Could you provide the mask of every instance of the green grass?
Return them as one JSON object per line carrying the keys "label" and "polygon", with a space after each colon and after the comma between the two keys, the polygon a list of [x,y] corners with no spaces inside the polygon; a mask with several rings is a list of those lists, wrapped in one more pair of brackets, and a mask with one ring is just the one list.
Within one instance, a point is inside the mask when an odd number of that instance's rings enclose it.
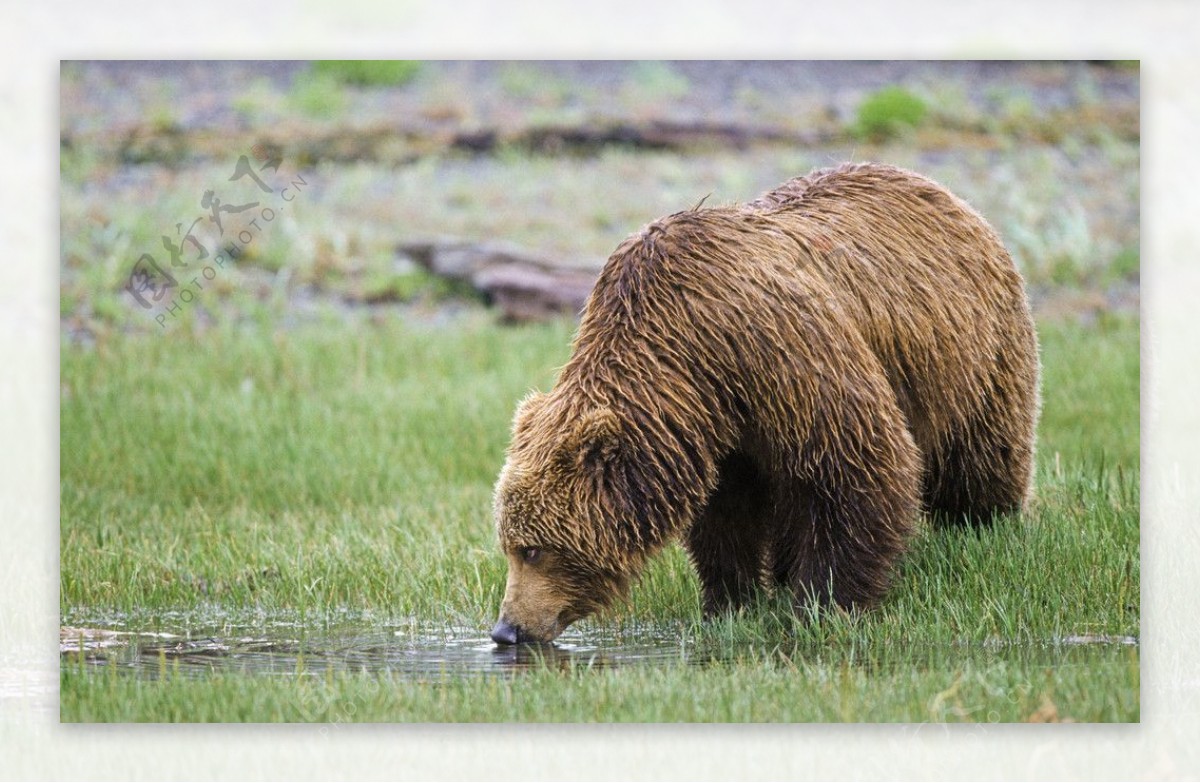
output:
{"label": "green grass", "polygon": [[369,87],[386,86],[400,86],[411,82],[417,75],[422,67],[420,61],[404,60],[320,60],[312,62],[312,71],[319,75],[331,77],[337,81],[346,84]]}
{"label": "green grass", "polygon": [[[414,60],[317,60],[305,72],[297,75],[287,93],[287,104],[297,112],[313,120],[331,120],[345,115],[351,103],[347,88],[383,88],[387,86],[399,86],[410,83],[421,70],[421,62]],[[242,113],[251,115],[265,96],[256,95],[242,97],[238,107]]]}
{"label": "green grass", "polygon": [[[568,353],[570,323],[500,329],[479,319],[438,331],[409,325],[304,327],[290,332],[249,325],[105,341],[89,348],[64,341],[61,351],[61,610],[71,619],[124,611],[168,628],[171,614],[213,604],[230,611],[280,610],[308,618],[349,608],[412,618],[429,626],[487,628],[497,612],[505,566],[494,546],[489,504],[515,401],[531,387],[548,388]],[[61,685],[64,720],[861,720],[865,721],[1020,720],[1037,714],[1090,721],[1139,720],[1137,648],[1063,646],[1065,637],[1090,634],[1139,636],[1139,328],[1136,319],[1112,316],[1086,326],[1067,321],[1041,324],[1045,396],[1039,448],[1037,500],[1029,513],[984,532],[922,532],[884,605],[874,612],[796,621],[771,597],[743,615],[701,625],[695,579],[678,547],[655,561],[625,606],[584,626],[588,630],[675,624],[723,655],[709,667],[645,666],[595,671],[576,665],[538,670],[517,677],[422,683],[378,673],[279,679],[229,673],[198,681],[180,677],[143,681],[111,670],[82,673],[65,657]]]}
{"label": "green grass", "polygon": [[317,71],[301,75],[293,83],[287,95],[287,101],[295,110],[312,119],[328,120],[338,116],[344,112],[349,102],[345,90],[343,82],[329,74]]}
{"label": "green grass", "polygon": [[860,138],[879,141],[888,139],[920,126],[924,121],[928,113],[928,108],[924,100],[904,88],[897,86],[890,86],[879,90],[866,97],[858,107],[857,118],[853,131]]}
{"label": "green grass", "polygon": [[625,82],[621,89],[623,98],[634,106],[679,99],[691,92],[690,80],[669,63],[661,61],[639,61],[629,66]]}
{"label": "green grass", "polygon": [[536,669],[517,680],[464,679],[418,684],[386,675],[322,675],[284,679],[219,675],[202,681],[169,675],[163,681],[131,680],[114,670],[84,675],[67,665],[61,677],[64,719],[80,721],[268,721],[279,722],[424,721],[447,714],[463,722],[525,721],[751,722],[930,721],[1020,722],[1039,715],[1060,720],[1126,721],[1137,717],[1140,673],[1136,650],[1101,658],[1083,653],[1054,668],[1003,656],[966,656],[955,664],[926,667],[903,662],[881,668],[869,662],[806,660],[754,653],[729,666],[701,668],[679,665],[596,671],[580,666]]}

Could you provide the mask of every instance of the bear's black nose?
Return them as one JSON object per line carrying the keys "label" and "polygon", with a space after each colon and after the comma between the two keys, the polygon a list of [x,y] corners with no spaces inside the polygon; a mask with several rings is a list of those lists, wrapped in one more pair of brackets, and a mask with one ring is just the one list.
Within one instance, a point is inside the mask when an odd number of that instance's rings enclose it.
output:
{"label": "bear's black nose", "polygon": [[491,639],[498,644],[509,645],[514,645],[518,643],[520,635],[518,628],[506,620],[505,618],[501,617],[491,632]]}

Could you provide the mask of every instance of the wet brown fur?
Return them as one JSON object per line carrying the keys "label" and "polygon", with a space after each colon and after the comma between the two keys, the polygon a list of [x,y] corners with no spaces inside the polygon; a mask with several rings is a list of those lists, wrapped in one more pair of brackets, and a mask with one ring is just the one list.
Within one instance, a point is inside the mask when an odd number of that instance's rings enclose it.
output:
{"label": "wet brown fur", "polygon": [[[1023,283],[996,234],[974,210],[924,177],[891,167],[866,163],[813,172],[741,206],[684,211],[658,220],[622,243],[608,260],[585,308],[571,357],[552,392],[527,398],[518,409],[510,450],[496,490],[496,524],[511,567],[501,616],[534,639],[546,639],[620,595],[648,557],[674,538],[682,540],[700,576],[706,614],[743,604],[762,584],[792,588],[798,606],[814,600],[846,607],[871,605],[883,595],[922,508],[947,522],[987,523],[997,514],[1020,510],[1029,492],[1038,404],[1038,349]],[[537,564],[525,564],[520,553],[529,546],[545,552]]]}

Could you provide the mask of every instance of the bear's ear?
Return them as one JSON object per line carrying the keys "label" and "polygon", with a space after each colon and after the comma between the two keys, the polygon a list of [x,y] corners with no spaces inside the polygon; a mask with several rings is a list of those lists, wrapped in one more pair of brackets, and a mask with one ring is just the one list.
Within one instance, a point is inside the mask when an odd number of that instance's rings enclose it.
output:
{"label": "bear's ear", "polygon": [[576,422],[570,434],[563,440],[562,453],[564,459],[580,467],[594,466],[598,467],[619,453],[621,428],[620,421],[614,412],[608,408],[603,407],[589,410]]}

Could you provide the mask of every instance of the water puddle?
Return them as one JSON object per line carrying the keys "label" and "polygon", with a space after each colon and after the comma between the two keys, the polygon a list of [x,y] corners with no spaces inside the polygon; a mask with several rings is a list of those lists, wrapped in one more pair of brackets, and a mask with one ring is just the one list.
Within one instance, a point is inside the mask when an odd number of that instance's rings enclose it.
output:
{"label": "water puddle", "polygon": [[[382,620],[359,616],[303,622],[292,616],[158,616],[151,622],[118,616],[73,619],[59,631],[62,664],[92,671],[113,669],[143,677],[186,676],[203,677],[222,672],[282,676],[325,675],[330,672],[383,672],[403,679],[436,681],[477,677],[514,676],[534,668],[587,669],[640,666],[712,665],[745,653],[712,641],[705,642],[684,626],[652,626],[614,629],[601,627],[572,628],[553,645],[497,646],[482,627],[449,626],[432,629],[412,621]],[[976,656],[1035,657],[1051,666],[1106,659],[1139,646],[1135,637],[1079,633],[1033,645],[999,642],[959,647],[899,651],[896,662],[858,661],[862,666],[913,665],[927,659]],[[790,658],[822,658],[823,650],[776,649],[769,654]]]}
{"label": "water puddle", "polygon": [[110,622],[106,628],[75,624],[60,628],[60,651],[64,665],[113,668],[151,677],[177,674],[203,676],[223,671],[271,675],[324,674],[328,672],[388,672],[407,679],[437,679],[512,675],[535,667],[590,668],[643,665],[694,664],[711,662],[715,657],[692,645],[680,628],[659,628],[603,633],[570,630],[552,645],[497,646],[482,628],[452,626],[430,631],[410,622],[322,626],[309,630],[292,621],[256,623],[248,627],[225,622],[173,632],[129,630]]}

